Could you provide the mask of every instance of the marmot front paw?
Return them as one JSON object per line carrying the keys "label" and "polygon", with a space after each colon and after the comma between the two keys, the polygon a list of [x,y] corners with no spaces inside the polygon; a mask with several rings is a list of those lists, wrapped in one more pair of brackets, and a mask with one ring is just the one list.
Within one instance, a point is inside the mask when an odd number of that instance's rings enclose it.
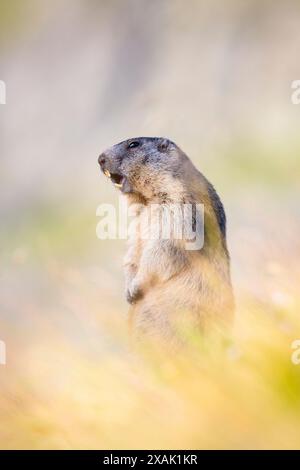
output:
{"label": "marmot front paw", "polygon": [[128,303],[133,304],[137,302],[138,300],[142,299],[144,294],[141,288],[137,285],[133,285],[131,288],[127,289],[126,296]]}

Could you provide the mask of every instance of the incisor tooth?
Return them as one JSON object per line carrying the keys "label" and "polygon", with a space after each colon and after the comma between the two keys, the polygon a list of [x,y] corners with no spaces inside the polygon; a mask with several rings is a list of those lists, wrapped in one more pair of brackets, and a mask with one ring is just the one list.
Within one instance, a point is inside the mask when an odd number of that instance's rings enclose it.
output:
{"label": "incisor tooth", "polygon": [[105,176],[109,177],[110,179],[111,175],[110,172],[107,170],[104,171]]}
{"label": "incisor tooth", "polygon": [[118,187],[122,187],[122,184],[118,183],[114,183],[115,186]]}

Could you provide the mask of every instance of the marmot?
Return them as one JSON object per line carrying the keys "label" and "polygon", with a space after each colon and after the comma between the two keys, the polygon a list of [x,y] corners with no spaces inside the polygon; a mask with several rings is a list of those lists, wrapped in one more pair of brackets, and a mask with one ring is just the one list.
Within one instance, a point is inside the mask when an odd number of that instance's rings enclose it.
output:
{"label": "marmot", "polygon": [[[102,170],[122,192],[130,205],[136,204],[136,232],[130,241],[124,265],[126,282],[127,300],[131,304],[130,317],[134,331],[167,336],[177,334],[177,326],[188,317],[203,330],[212,325],[227,325],[233,319],[234,301],[230,276],[230,261],[226,241],[226,219],[224,209],[220,199],[211,183],[199,172],[184,152],[173,142],[165,138],[138,137],[127,140],[113,146],[99,156],[98,161]],[[150,225],[164,223],[162,208],[177,206],[181,207],[189,203],[193,209],[192,221],[195,227],[195,218],[200,204],[204,205],[204,245],[198,249],[186,249],[186,238],[174,238],[174,230],[168,239],[152,238],[148,232],[152,228],[144,224],[145,215],[150,206],[154,206],[154,215]],[[186,215],[180,219],[183,225],[187,225]]]}

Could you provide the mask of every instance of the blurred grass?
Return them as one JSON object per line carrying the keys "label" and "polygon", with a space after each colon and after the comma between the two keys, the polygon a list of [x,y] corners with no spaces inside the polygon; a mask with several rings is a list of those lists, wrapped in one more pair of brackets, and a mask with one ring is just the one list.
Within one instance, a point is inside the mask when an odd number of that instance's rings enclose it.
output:
{"label": "blurred grass", "polygon": [[[278,191],[299,188],[300,158],[299,160],[300,148],[298,139],[288,139],[286,135],[283,139],[278,139],[277,143],[274,139],[267,143],[254,136],[246,135],[241,136],[235,135],[234,141],[217,148],[216,155],[221,155],[216,168],[216,158],[207,163],[208,168],[214,176],[216,182],[223,184],[227,190],[234,192],[241,187],[249,186],[262,187],[268,191]],[[234,180],[234,187],[227,187]],[[232,175],[230,181],[226,177],[228,174]]]}
{"label": "blurred grass", "polygon": [[30,11],[32,15],[32,8],[33,3],[26,0],[22,2],[15,0],[0,0],[0,34],[1,44],[7,40],[12,36],[19,33],[27,19]]}
{"label": "blurred grass", "polygon": [[[221,343],[212,337],[209,341],[199,338],[191,347],[177,353],[158,348],[152,344],[144,345],[137,350],[127,343],[125,331],[116,338],[122,349],[92,357],[72,346],[53,332],[19,353],[14,362],[1,371],[1,399],[0,448],[158,448],[298,448],[300,441],[299,419],[300,415],[300,366],[293,365],[290,359],[293,334],[274,318],[264,316],[261,308],[240,309],[236,329],[230,342]],[[286,319],[300,332],[299,319],[286,312]],[[124,329],[120,321],[109,326],[111,336]],[[17,372],[10,370],[17,365]]]}
{"label": "blurred grass", "polygon": [[1,235],[2,246],[6,248],[2,250],[8,253],[20,243],[28,249],[36,261],[53,256],[61,257],[65,261],[75,256],[80,259],[87,247],[87,241],[91,239],[95,232],[95,215],[94,211],[90,211],[79,210],[75,207],[63,207],[53,204],[45,204],[36,207],[11,223],[1,227]]}

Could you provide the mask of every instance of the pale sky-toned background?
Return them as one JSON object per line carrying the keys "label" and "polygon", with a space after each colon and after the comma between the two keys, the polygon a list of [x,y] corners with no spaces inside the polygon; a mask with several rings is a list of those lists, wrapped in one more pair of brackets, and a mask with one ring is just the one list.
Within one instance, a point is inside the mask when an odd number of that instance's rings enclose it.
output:
{"label": "pale sky-toned background", "polygon": [[[31,236],[32,254],[21,235],[34,223],[42,227],[44,223],[53,224],[52,231],[69,246],[77,236],[82,250],[88,252],[96,266],[102,265],[100,251],[107,249],[99,242],[95,243],[94,226],[97,222],[94,213],[99,202],[116,202],[116,192],[99,174],[96,161],[99,153],[108,146],[130,136],[147,135],[167,135],[184,149],[204,174],[214,183],[222,198],[228,214],[229,242],[233,256],[233,269],[238,272],[237,282],[248,280],[249,269],[245,257],[250,256],[252,268],[260,273],[260,255],[253,253],[257,239],[270,242],[283,236],[285,225],[288,224],[286,236],[293,236],[292,224],[299,222],[299,138],[300,106],[291,105],[291,82],[300,77],[299,55],[300,43],[299,17],[300,5],[295,1],[275,2],[247,1],[212,2],[167,0],[89,1],[30,1],[1,2],[1,34],[0,77],[7,84],[7,104],[0,107],[1,189],[0,209],[2,230],[11,243],[9,252],[2,243],[7,261],[14,251],[27,253],[29,262],[35,255],[35,234]],[[56,253],[50,239],[48,249],[55,259]],[[90,225],[78,223],[78,219],[90,218]],[[65,232],[68,216],[70,233]],[[114,275],[121,276],[119,266]],[[122,245],[116,242],[116,248],[122,250]]]}

